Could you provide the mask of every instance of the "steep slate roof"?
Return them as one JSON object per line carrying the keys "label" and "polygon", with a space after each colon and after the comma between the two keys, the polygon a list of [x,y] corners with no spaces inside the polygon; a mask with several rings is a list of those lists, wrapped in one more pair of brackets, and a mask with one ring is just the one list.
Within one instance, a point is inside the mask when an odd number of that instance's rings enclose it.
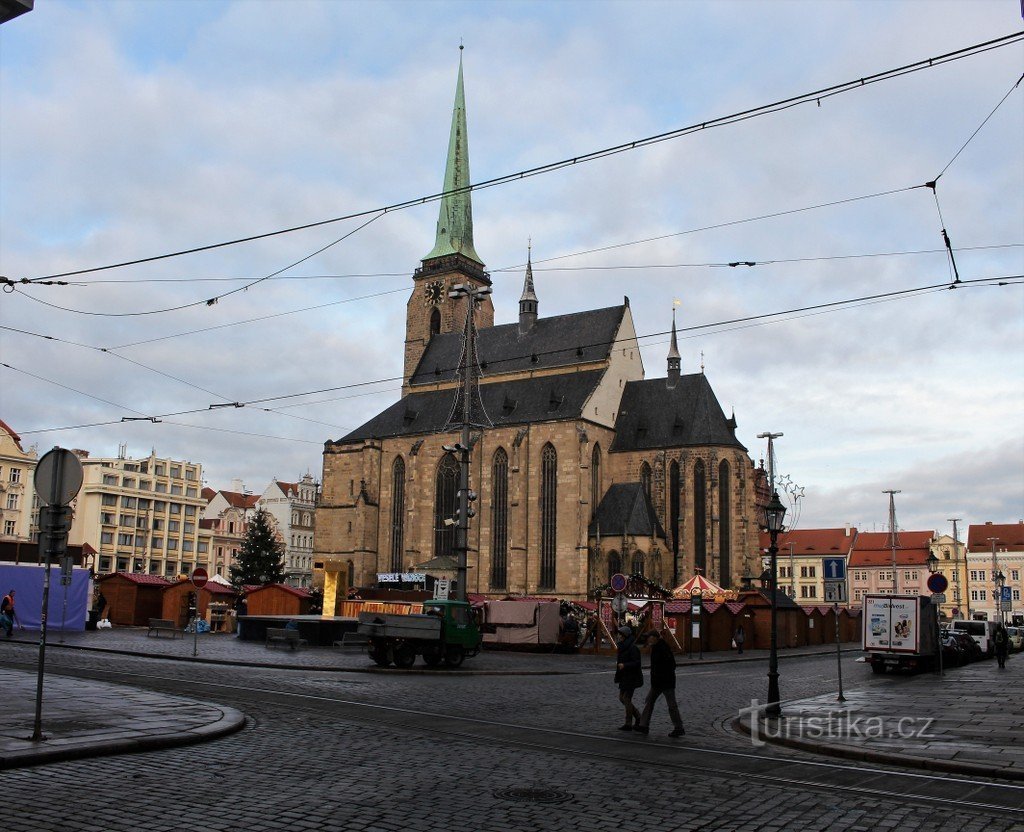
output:
{"label": "steep slate roof", "polygon": [[987,538],[994,537],[999,539],[996,544],[997,551],[1003,550],[1018,551],[1024,550],[1024,523],[996,524],[990,523],[972,524],[969,527],[967,545],[969,553],[991,552],[991,543]]}
{"label": "steep slate roof", "polygon": [[[612,349],[615,336],[624,315],[625,305],[538,319],[528,333],[520,334],[518,322],[479,329],[477,346],[484,378],[505,373],[560,367],[606,359]],[[454,380],[462,355],[462,331],[435,335],[430,341],[411,379],[412,385]]]}
{"label": "steep slate roof", "polygon": [[[889,532],[860,532],[857,537],[848,561],[848,569],[872,567],[884,567],[892,565],[892,550]],[[926,566],[930,551],[929,544],[935,535],[934,531],[897,531],[896,566]]]}
{"label": "steep slate roof", "polygon": [[[586,401],[598,384],[605,371],[594,370],[585,372],[560,374],[538,378],[481,384],[481,394],[484,406],[495,427],[565,419],[578,418]],[[435,433],[442,430],[452,409],[456,390],[450,389],[409,394],[337,442],[344,443],[367,439]]]}
{"label": "steep slate roof", "polygon": [[651,501],[640,483],[620,483],[610,486],[601,501],[589,528],[589,534],[596,536],[599,530],[601,537],[611,537],[619,535],[629,535],[665,538],[665,532],[661,526]]}
{"label": "steep slate roof", "polygon": [[698,373],[681,376],[673,388],[667,387],[665,378],[626,382],[615,424],[616,436],[610,448],[611,452],[644,450],[668,447],[720,445],[747,451],[736,437],[734,420],[727,419],[705,375]]}

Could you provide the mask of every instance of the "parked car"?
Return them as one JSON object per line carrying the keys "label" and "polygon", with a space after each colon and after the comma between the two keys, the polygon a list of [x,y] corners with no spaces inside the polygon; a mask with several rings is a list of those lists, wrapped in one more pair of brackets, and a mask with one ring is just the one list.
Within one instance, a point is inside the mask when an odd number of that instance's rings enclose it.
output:
{"label": "parked car", "polygon": [[1009,636],[1009,646],[1011,651],[1018,652],[1024,649],[1024,628],[1016,627],[1008,627],[1007,629]]}
{"label": "parked car", "polygon": [[954,630],[950,635],[960,646],[961,651],[965,658],[965,663],[979,660],[985,657],[982,649],[972,637],[966,633]]}
{"label": "parked car", "polygon": [[942,646],[942,659],[944,667],[957,667],[966,664],[970,661],[970,657],[954,634],[949,631],[943,631],[941,640]]}
{"label": "parked car", "polygon": [[996,622],[984,620],[957,620],[952,623],[953,630],[963,632],[971,636],[978,644],[985,655],[989,657],[994,656],[994,644],[992,639],[996,626]]}

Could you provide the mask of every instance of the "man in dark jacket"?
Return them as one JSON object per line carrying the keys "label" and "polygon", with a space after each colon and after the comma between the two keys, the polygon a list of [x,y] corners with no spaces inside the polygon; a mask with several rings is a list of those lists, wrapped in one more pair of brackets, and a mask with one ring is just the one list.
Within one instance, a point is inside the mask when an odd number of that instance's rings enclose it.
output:
{"label": "man in dark jacket", "polygon": [[614,679],[619,688],[619,699],[625,709],[625,722],[619,730],[633,731],[634,721],[639,729],[640,715],[632,700],[635,690],[643,685],[643,676],[640,652],[631,627],[622,625],[618,631],[617,667]]}
{"label": "man in dark jacket", "polygon": [[675,671],[676,663],[671,648],[662,638],[659,631],[653,630],[647,635],[651,645],[651,687],[640,719],[635,729],[638,733],[647,734],[654,706],[659,696],[665,697],[670,717],[675,728],[668,736],[679,737],[685,733],[675,696]]}

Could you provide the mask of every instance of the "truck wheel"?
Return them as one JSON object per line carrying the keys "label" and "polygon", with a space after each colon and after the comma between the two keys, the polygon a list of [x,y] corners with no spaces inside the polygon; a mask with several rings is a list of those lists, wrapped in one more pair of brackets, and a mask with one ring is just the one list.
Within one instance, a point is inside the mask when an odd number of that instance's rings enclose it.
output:
{"label": "truck wheel", "polygon": [[395,646],[393,650],[393,659],[396,667],[406,669],[412,667],[415,662],[416,656],[416,651],[414,647],[406,643],[402,643]]}
{"label": "truck wheel", "polygon": [[444,658],[446,666],[454,668],[458,667],[462,664],[465,655],[464,650],[460,645],[449,645],[446,650]]}
{"label": "truck wheel", "polygon": [[885,672],[885,668],[884,664],[878,663],[872,663],[872,669],[873,673],[877,674],[881,674]]}
{"label": "truck wheel", "polygon": [[431,667],[435,667],[440,664],[444,657],[440,646],[436,645],[431,645],[424,648],[422,654],[424,662]]}
{"label": "truck wheel", "polygon": [[373,644],[369,647],[368,652],[369,657],[380,667],[386,667],[390,665],[390,659],[388,655],[388,650],[386,646]]}

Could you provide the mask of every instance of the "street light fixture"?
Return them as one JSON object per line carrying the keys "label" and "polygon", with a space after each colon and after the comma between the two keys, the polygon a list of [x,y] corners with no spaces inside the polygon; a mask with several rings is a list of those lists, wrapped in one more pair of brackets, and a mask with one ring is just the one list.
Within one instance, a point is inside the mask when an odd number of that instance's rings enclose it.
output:
{"label": "street light fixture", "polygon": [[995,608],[998,619],[1001,623],[1005,624],[1002,602],[1002,591],[1005,584],[1005,576],[1001,571],[997,571],[993,576],[996,591],[995,594]]}
{"label": "street light fixture", "polygon": [[777,718],[781,716],[780,698],[778,680],[777,631],[777,556],[778,552],[777,537],[782,530],[786,509],[782,503],[777,492],[773,492],[771,499],[765,510],[765,524],[770,536],[770,567],[771,617],[769,666],[768,677],[768,700],[765,713],[766,717]]}

